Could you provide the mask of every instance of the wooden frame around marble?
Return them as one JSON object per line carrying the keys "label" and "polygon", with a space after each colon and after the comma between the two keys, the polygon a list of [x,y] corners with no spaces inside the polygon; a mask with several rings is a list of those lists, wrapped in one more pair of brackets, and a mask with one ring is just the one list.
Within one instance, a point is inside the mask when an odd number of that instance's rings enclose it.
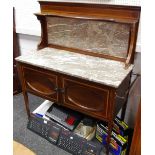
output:
{"label": "wooden frame around marble", "polygon": [[[42,34],[41,35],[41,41],[39,45],[38,44],[38,49],[40,49],[46,47],[51,47],[70,51],[98,57],[101,57],[113,60],[124,62],[126,67],[133,63],[137,37],[140,13],[141,8],[140,7],[132,6],[118,6],[114,5],[96,4],[90,4],[78,3],[66,2],[68,3],[62,2],[60,3],[56,2],[40,1],[41,13],[37,13],[35,14],[40,21],[41,25]],[[130,33],[128,49],[126,58],[124,58],[98,53],[93,53],[85,50],[57,45],[53,44],[48,44],[47,33],[47,22],[46,17],[52,17],[50,16],[59,17],[74,18],[74,19],[78,18],[82,19],[86,19],[104,21],[109,21],[113,22],[129,24],[130,26]]]}

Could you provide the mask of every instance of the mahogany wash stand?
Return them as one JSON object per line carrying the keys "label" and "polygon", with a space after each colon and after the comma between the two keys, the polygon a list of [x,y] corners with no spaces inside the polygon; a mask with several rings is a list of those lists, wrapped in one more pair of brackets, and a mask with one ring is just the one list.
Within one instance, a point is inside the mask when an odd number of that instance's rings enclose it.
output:
{"label": "mahogany wash stand", "polygon": [[[121,119],[124,119],[131,77],[132,73],[135,49],[140,13],[140,7],[122,6],[111,5],[62,2],[47,1],[39,0],[41,12],[35,14],[37,17],[41,24],[41,41],[38,46],[38,50],[31,55],[23,56],[16,58],[19,73],[22,85],[22,89],[24,97],[27,114],[30,118],[30,113],[28,97],[28,92],[54,102],[58,104],[80,112],[97,119],[108,122],[108,145],[109,143],[113,124],[113,120],[122,107]],[[107,155],[109,152],[109,148],[107,145]]]}

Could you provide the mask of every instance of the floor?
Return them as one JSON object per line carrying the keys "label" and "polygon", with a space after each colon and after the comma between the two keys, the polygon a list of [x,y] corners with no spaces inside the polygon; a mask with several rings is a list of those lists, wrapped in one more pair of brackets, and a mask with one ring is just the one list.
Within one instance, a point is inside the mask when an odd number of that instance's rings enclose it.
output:
{"label": "floor", "polygon": [[20,154],[25,155],[35,155],[35,153],[34,153],[26,147],[23,145],[15,141],[13,141],[13,155],[22,155]]}
{"label": "floor", "polygon": [[[69,155],[71,154],[67,152],[50,143],[46,140],[34,133],[27,129],[27,117],[24,105],[24,101],[22,93],[17,95],[15,95],[13,99],[14,103],[13,108],[14,112],[13,110],[13,139],[18,142],[22,144],[31,150],[38,155]],[[29,94],[30,108],[31,112],[35,109],[44,101],[43,99],[33,95]],[[101,152],[101,155],[105,155],[105,150]]]}
{"label": "floor", "polygon": [[[27,147],[38,155],[70,155],[69,153],[61,149],[60,149],[54,145],[53,145],[46,140],[39,136],[27,129],[27,116],[25,111],[24,102],[22,94],[18,94],[20,95],[15,95],[13,99],[14,103],[13,108],[13,131],[13,139],[18,142],[22,144]],[[32,111],[37,107],[43,102],[43,99],[40,98],[32,95],[29,95],[30,101],[30,108]]]}

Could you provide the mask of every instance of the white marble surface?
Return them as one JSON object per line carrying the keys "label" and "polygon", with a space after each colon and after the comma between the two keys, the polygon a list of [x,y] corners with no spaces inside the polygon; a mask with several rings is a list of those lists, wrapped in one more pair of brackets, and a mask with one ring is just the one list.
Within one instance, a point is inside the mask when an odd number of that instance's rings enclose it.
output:
{"label": "white marble surface", "polygon": [[127,75],[133,68],[132,64],[128,69],[124,69],[124,63],[107,59],[90,56],[85,55],[67,51],[50,48],[49,49],[48,47],[38,51],[34,51],[34,53],[30,55],[20,56],[16,58],[16,60],[22,62],[50,70],[55,71],[69,75],[82,78],[85,79],[110,86],[117,88],[121,83]]}

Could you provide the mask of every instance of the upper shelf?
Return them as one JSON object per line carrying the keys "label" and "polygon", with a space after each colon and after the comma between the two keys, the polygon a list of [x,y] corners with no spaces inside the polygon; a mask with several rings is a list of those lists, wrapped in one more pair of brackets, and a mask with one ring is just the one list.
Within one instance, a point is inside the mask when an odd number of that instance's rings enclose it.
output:
{"label": "upper shelf", "polygon": [[132,0],[118,1],[120,0],[116,1],[106,0],[107,1],[103,0],[37,0],[40,1],[46,1],[51,2],[49,1],[56,2],[64,2],[68,3],[66,2],[80,3],[95,4],[106,4],[111,5],[111,4],[115,5],[119,5],[132,6],[141,6],[141,0],[138,0],[134,1],[136,0]]}
{"label": "upper shelf", "polygon": [[102,4],[86,3],[78,3],[71,1],[72,2],[54,1],[39,1],[41,10],[41,13],[46,14],[51,14],[74,17],[83,17],[103,19],[112,21],[130,23],[134,23],[138,21],[139,20],[140,12],[141,8],[137,6],[131,6],[113,5]]}

